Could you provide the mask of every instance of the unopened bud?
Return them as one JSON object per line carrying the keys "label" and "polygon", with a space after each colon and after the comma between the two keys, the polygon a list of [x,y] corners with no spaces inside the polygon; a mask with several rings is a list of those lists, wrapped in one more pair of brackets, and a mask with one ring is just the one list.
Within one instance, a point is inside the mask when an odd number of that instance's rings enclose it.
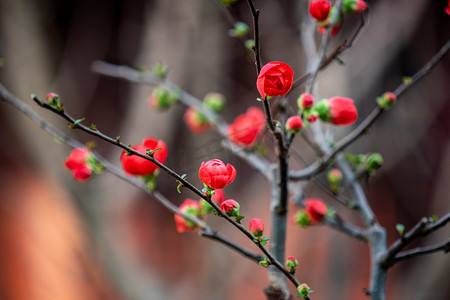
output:
{"label": "unopened bud", "polygon": [[177,100],[177,99],[176,95],[175,95],[165,88],[161,86],[154,88],[152,93],[148,100],[151,107],[157,110],[163,110],[167,109],[174,104]]}
{"label": "unopened bud", "polygon": [[286,130],[291,132],[293,134],[299,133],[303,127],[303,123],[302,119],[298,116],[292,116],[288,118],[286,122]]}
{"label": "unopened bud", "polygon": [[329,183],[331,189],[333,193],[337,193],[339,190],[339,185],[342,181],[343,177],[342,172],[338,169],[331,169],[327,174],[327,179]]}
{"label": "unopened bud", "polygon": [[168,66],[162,62],[159,62],[152,66],[152,72],[157,78],[162,79],[166,77],[168,72]]}
{"label": "unopened bud", "polygon": [[342,9],[345,13],[350,14],[358,14],[362,12],[367,9],[367,3],[362,0],[344,0],[342,5]]}
{"label": "unopened bud", "polygon": [[312,95],[308,93],[304,93],[302,94],[301,94],[297,101],[298,107],[301,109],[309,109],[313,106],[314,102],[314,99]]}
{"label": "unopened bud", "polygon": [[382,109],[387,109],[391,107],[392,105],[396,103],[397,98],[395,94],[391,92],[386,92],[381,96],[377,98],[377,102],[379,107]]}
{"label": "unopened bud", "polygon": [[309,286],[305,283],[298,285],[297,289],[299,293],[298,297],[302,298],[306,298],[312,291]]}
{"label": "unopened bud", "polygon": [[233,25],[235,26],[234,28],[229,30],[229,32],[228,32],[231,37],[244,37],[249,31],[249,26],[246,24],[242,22],[237,22]]}
{"label": "unopened bud", "polygon": [[298,265],[298,261],[295,257],[291,256],[289,256],[286,261],[286,265],[289,269],[290,267],[290,273],[295,273],[295,270]]}
{"label": "unopened bud", "polygon": [[383,162],[384,162],[382,157],[381,154],[377,153],[371,153],[367,160],[366,167],[367,171],[379,169],[383,164]]}
{"label": "unopened bud", "polygon": [[249,225],[249,230],[255,238],[256,237],[261,237],[264,231],[264,224],[262,220],[257,218],[254,218],[250,220]]}
{"label": "unopened bud", "polygon": [[209,93],[204,97],[203,102],[207,107],[216,112],[220,112],[223,108],[225,104],[225,96],[219,93]]}
{"label": "unopened bud", "polygon": [[228,215],[232,217],[238,217],[239,215],[239,211],[240,207],[239,203],[234,200],[230,199],[225,201],[221,204],[221,210],[223,211]]}

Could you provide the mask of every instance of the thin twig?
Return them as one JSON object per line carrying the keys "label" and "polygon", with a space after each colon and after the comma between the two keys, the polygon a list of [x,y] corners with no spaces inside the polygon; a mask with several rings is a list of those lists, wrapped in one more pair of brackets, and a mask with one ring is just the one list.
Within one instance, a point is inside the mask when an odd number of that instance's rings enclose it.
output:
{"label": "thin twig", "polygon": [[255,8],[254,3],[253,5],[253,0],[247,0],[247,2],[250,8],[252,15],[253,22],[254,36],[254,40],[255,44],[252,48],[254,53],[255,59],[255,63],[257,76],[258,76],[261,69],[261,60],[260,51],[259,30],[259,25],[258,21],[259,17],[259,10]]}
{"label": "thin twig", "polygon": [[334,26],[338,20],[343,0],[337,0],[334,6],[337,12],[330,20],[330,24],[327,29],[326,32],[322,38],[321,42],[312,71],[312,75],[308,78],[307,85],[305,91],[307,93],[311,93],[314,83],[323,61],[325,57],[325,53],[330,39],[330,33]]}
{"label": "thin twig", "polygon": [[[366,19],[368,15],[367,13],[362,13],[361,21],[358,27],[350,39],[346,40],[342,43],[336,46],[336,48],[327,56],[323,59],[318,71],[320,71],[327,67],[329,64],[338,59],[339,54],[340,55],[353,46],[353,43],[360,34],[366,23]],[[310,78],[313,75],[310,71],[294,81],[293,85],[291,90],[295,89]]]}
{"label": "thin twig", "polygon": [[396,261],[397,254],[408,245],[413,241],[420,237],[426,236],[427,235],[446,225],[446,224],[450,222],[450,213],[448,213],[435,222],[430,222],[430,220],[424,217],[411,229],[405,233],[391,245],[385,256],[381,262],[387,267],[391,267]]}
{"label": "thin twig", "polygon": [[422,255],[429,254],[437,252],[442,251],[446,254],[450,251],[450,239],[447,239],[446,241],[430,246],[423,247],[419,247],[409,250],[401,252],[396,255],[394,259],[393,264],[400,261],[410,258]]}

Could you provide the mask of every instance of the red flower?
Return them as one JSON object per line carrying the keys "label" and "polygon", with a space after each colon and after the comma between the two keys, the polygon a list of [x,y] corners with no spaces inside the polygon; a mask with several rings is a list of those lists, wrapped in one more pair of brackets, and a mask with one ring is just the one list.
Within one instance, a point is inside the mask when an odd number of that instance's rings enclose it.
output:
{"label": "red flower", "polygon": [[[199,202],[191,199],[186,199],[183,203],[179,208],[181,212],[191,216],[200,218],[202,217],[201,212],[202,207],[201,206]],[[176,225],[176,230],[181,233],[182,232],[190,232],[194,231],[198,229],[198,226],[194,223],[175,213],[174,217]]]}
{"label": "red flower", "polygon": [[328,104],[330,108],[329,113],[332,119],[331,123],[338,125],[348,125],[353,123],[356,121],[358,114],[357,110],[354,104],[354,102],[351,98],[339,97],[334,97],[329,99],[328,100]]}
{"label": "red flower", "polygon": [[267,96],[283,96],[287,94],[291,88],[293,83],[293,79],[294,73],[290,66],[284,63],[280,62],[270,62],[265,65],[261,70],[257,79],[257,88],[263,99]]}
{"label": "red flower", "polygon": [[309,11],[311,16],[315,19],[319,21],[323,21],[324,20],[328,17],[331,7],[330,3],[328,1],[320,0],[318,1],[310,1]]}
{"label": "red flower", "polygon": [[239,216],[239,211],[240,207],[239,203],[232,199],[231,199],[224,201],[221,206],[221,210],[228,214],[230,216],[234,217]]}
{"label": "red flower", "polygon": [[264,228],[264,224],[262,220],[258,218],[254,218],[250,220],[249,225],[249,230],[255,237],[259,237],[263,234]]}
{"label": "red flower", "polygon": [[184,115],[184,120],[190,130],[195,133],[203,133],[208,131],[211,127],[210,123],[208,121],[205,116],[192,107],[189,107],[186,111]]}
{"label": "red flower", "polygon": [[449,16],[450,14],[450,0],[448,1],[448,5],[445,9],[445,11]]}
{"label": "red flower", "polygon": [[258,108],[254,107],[250,107],[247,112],[238,116],[228,127],[227,131],[229,140],[235,144],[245,147],[252,147],[255,143],[259,135],[265,127],[265,117],[263,112]]}
{"label": "red flower", "polygon": [[221,160],[217,159],[213,159],[206,162],[202,162],[201,166],[199,170],[199,177],[201,181],[209,187],[213,189],[221,189],[232,182],[235,178],[236,174],[236,169],[230,164],[225,165]]}
{"label": "red flower", "polygon": [[308,109],[312,107],[314,103],[314,99],[312,95],[308,93],[304,93],[302,94],[301,94],[297,101],[298,106],[299,108]]}
{"label": "red flower", "polygon": [[93,173],[93,169],[88,163],[88,159],[91,154],[91,151],[85,148],[79,148],[72,150],[69,156],[64,163],[67,168],[72,171],[72,176],[73,174],[74,179],[80,182],[84,182],[91,177]]}
{"label": "red flower", "polygon": [[298,116],[290,116],[286,122],[286,130],[290,131],[294,134],[300,132],[303,126],[303,122],[301,118]]}
{"label": "red flower", "polygon": [[[143,158],[136,155],[127,155],[125,150],[121,155],[121,160],[122,166],[125,172],[130,175],[144,176],[148,175],[152,175],[158,168],[158,166],[151,162]],[[158,162],[164,163],[167,157],[168,153],[166,144],[162,140],[158,140],[148,137],[143,140],[142,144],[137,145],[132,147],[131,148],[143,154],[147,155],[146,152],[147,149],[154,150],[160,148],[162,148],[154,152],[153,156]]]}
{"label": "red flower", "polygon": [[321,199],[312,198],[304,201],[305,207],[305,212],[308,217],[313,224],[318,223],[323,220],[323,219],[326,215],[328,210],[327,207]]}
{"label": "red flower", "polygon": [[341,97],[333,97],[326,100],[321,100],[315,107],[315,108],[319,115],[319,118],[323,121],[329,122],[336,125],[348,125],[354,123],[358,117],[358,113],[353,101],[351,98]]}

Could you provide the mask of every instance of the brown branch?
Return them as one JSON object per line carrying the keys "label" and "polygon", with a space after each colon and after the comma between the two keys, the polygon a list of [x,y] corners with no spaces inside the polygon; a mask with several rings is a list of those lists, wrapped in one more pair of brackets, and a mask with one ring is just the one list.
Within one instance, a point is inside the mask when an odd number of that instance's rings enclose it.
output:
{"label": "brown branch", "polygon": [[[328,153],[307,167],[301,170],[293,171],[290,174],[290,179],[295,180],[301,180],[310,178],[322,171],[337,154],[344,149],[369,130],[374,123],[385,111],[377,106],[355,129],[342,139],[336,143],[333,149]],[[431,71],[432,69],[450,49],[450,39],[438,52],[434,57],[415,74],[411,78],[410,83],[400,85],[395,89],[394,93],[398,98],[403,95],[406,90],[410,88]]]}
{"label": "brown branch", "polygon": [[254,40],[255,44],[252,48],[252,49],[254,53],[256,70],[257,76],[258,76],[261,69],[260,45],[259,36],[259,26],[258,22],[259,16],[259,9],[255,9],[254,5],[253,0],[247,0],[247,2],[250,8],[252,15],[253,22],[254,36]]}

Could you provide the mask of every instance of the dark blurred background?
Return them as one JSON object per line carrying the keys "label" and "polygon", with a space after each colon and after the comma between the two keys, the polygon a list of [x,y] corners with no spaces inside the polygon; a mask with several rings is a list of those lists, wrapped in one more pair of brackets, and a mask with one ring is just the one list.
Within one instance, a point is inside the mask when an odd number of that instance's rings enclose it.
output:
{"label": "dark blurred background", "polygon": [[[213,132],[198,136],[189,132],[182,120],[185,107],[177,105],[164,112],[153,112],[146,102],[153,88],[97,75],[91,71],[91,62],[98,60],[138,67],[164,62],[170,67],[169,78],[185,90],[201,99],[207,92],[221,92],[227,97],[227,105],[222,115],[228,122],[251,106],[258,106],[254,64],[240,42],[227,34],[233,19],[252,24],[246,1],[241,0],[227,10],[212,0],[98,1],[0,0],[0,58],[5,59],[0,71],[0,81],[31,106],[30,93],[43,97],[50,91],[61,95],[65,110],[77,118],[84,117],[105,133],[132,145],[140,143],[143,137],[151,136],[165,140],[169,150],[167,165],[200,186],[196,173],[202,160],[220,158],[235,165],[238,170],[237,180],[226,189],[227,197],[238,200],[247,219],[260,216],[269,226],[269,192],[266,182],[242,161],[220,147],[220,138]],[[1,103],[0,111],[0,300],[69,299],[265,299],[262,290],[267,284],[265,269],[222,246],[193,234],[176,233],[172,215],[142,192],[106,173],[83,184],[75,182],[62,164],[71,149],[55,143],[54,139],[8,105]],[[397,238],[394,224],[401,223],[410,229],[422,216],[443,215],[450,210],[450,91],[449,86],[450,58],[448,54],[429,75],[404,94],[397,105],[380,119],[369,133],[348,149],[355,153],[380,152],[386,164],[367,185],[368,198],[392,242]],[[334,63],[318,76],[317,93],[323,98],[339,95],[355,98],[361,121],[375,105],[375,97],[400,85],[403,76],[411,75],[427,62],[450,37],[450,17],[443,12],[447,1],[369,0],[370,11],[368,23],[352,48],[340,57],[343,64]],[[369,266],[367,246],[325,226],[303,229],[289,226],[287,254],[299,258],[298,278],[312,286],[314,299],[368,299],[362,292],[368,285]],[[260,24],[263,62],[279,60],[292,65],[297,79],[304,73],[306,61],[299,37],[299,28],[308,0],[256,0],[254,4],[261,9]],[[388,278],[388,299],[450,299],[449,283],[450,257],[439,253],[399,263],[390,272]],[[360,218],[337,203],[314,181],[306,189],[307,197],[321,197],[349,221],[361,224]],[[185,189],[181,195],[176,193],[174,180],[161,173],[158,188],[176,204],[194,195]],[[314,160],[313,152],[302,139],[297,139],[291,160],[294,169]],[[256,251],[254,246],[221,220],[209,216],[210,223],[226,235]],[[346,16],[341,33],[330,43],[331,50],[352,34],[361,19]],[[94,138],[69,130],[65,122],[35,106],[37,112],[66,132],[86,143]],[[98,151],[119,165],[120,150],[95,139]],[[412,245],[427,245],[449,238],[450,230],[446,228]],[[297,96],[303,91],[301,87],[290,93],[290,105],[294,109]],[[341,137],[352,128],[337,128],[336,136]],[[262,137],[270,144],[271,137]]]}

